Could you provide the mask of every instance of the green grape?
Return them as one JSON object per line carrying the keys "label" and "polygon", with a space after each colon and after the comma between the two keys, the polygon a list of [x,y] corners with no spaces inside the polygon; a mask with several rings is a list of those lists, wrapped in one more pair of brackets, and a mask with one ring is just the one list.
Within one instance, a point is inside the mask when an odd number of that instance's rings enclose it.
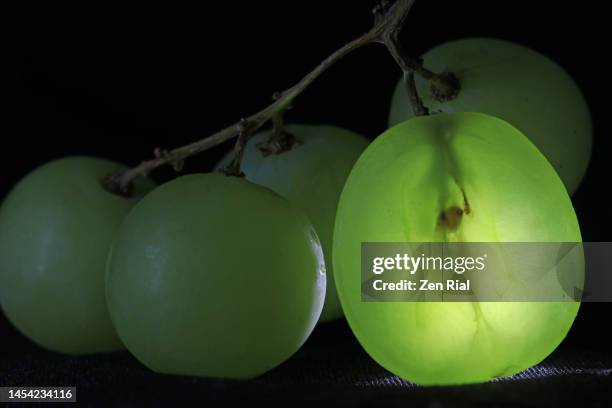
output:
{"label": "green grape", "polygon": [[[327,272],[327,286],[326,297],[320,321],[329,321],[342,317],[342,310],[339,302],[332,270],[332,253],[333,229],[338,200],[346,179],[353,165],[368,143],[367,139],[350,131],[332,126],[287,125],[286,130],[293,135],[298,141],[290,151],[264,156],[256,146],[269,138],[270,132],[261,132],[253,136],[246,147],[241,168],[248,180],[271,189],[302,209],[312,221],[322,245]],[[234,154],[230,153],[216,167],[221,168],[228,164]]]}
{"label": "green grape", "polygon": [[[546,57],[528,48],[506,41],[482,38],[470,38],[448,42],[433,48],[423,55],[425,67],[435,72],[452,72],[458,77],[461,89],[457,97],[449,101],[440,101],[434,95],[428,82],[417,78],[417,89],[425,105],[433,112],[481,112],[501,118],[516,127],[536,145],[553,166],[563,181],[570,195],[576,191],[586,171],[591,154],[592,130],[590,115],[587,104],[577,85],[561,67]],[[414,116],[404,84],[400,81],[393,96],[389,122],[392,126]]]}
{"label": "green grape", "polygon": [[113,246],[107,272],[107,297],[111,316],[120,337],[130,352],[150,369],[161,373],[231,378],[247,378],[256,376],[276,366],[291,356],[309,336],[319,318],[325,295],[325,275],[323,257],[316,233],[305,215],[272,191],[239,178],[215,174],[196,174],[181,177],[159,187],[142,200],[127,216]]}
{"label": "green grape", "polygon": [[[362,242],[581,242],[581,237],[577,220],[568,195],[558,175],[533,144],[517,130],[502,120],[479,113],[441,114],[410,119],[388,130],[372,143],[355,164],[342,193],[337,214],[334,239],[334,264],[339,295],[347,319],[354,333],[367,352],[384,367],[403,378],[422,384],[451,384],[477,382],[514,374],[539,362],[555,349],[568,332],[579,308],[578,302],[361,302],[360,246]],[[440,229],[440,216],[453,208],[464,208],[469,207],[455,225]]]}
{"label": "green grape", "polygon": [[114,236],[123,218],[142,195],[154,186],[147,180],[136,183],[133,197],[127,198],[107,192],[102,185],[102,179],[124,167],[116,163],[91,157],[70,157],[50,162],[34,170],[19,182],[8,195],[0,208],[0,303],[8,319],[26,336],[47,349],[70,354],[81,354],[113,351],[123,348],[110,320],[105,299],[104,278],[106,261]]}

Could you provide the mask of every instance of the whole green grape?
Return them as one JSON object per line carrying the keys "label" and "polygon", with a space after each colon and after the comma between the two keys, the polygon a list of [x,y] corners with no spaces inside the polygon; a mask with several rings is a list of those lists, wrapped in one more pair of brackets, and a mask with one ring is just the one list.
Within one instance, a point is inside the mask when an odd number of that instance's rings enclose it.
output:
{"label": "whole green grape", "polygon": [[215,174],[196,174],[181,177],[161,186],[149,194],[129,213],[121,227],[109,259],[106,281],[108,302],[112,320],[120,337],[130,352],[146,366],[160,373],[230,378],[247,378],[256,376],[276,366],[291,356],[309,336],[320,315],[325,295],[325,274],[323,257],[317,235],[307,217],[287,201],[270,190],[239,178]]}
{"label": "whole green grape", "polygon": [[[424,66],[435,72],[450,72],[456,75],[460,84],[459,95],[448,101],[440,100],[428,82],[417,77],[416,85],[425,105],[433,112],[481,112],[501,118],[516,127],[534,143],[551,163],[563,181],[570,195],[576,191],[586,171],[591,154],[592,138],[592,126],[588,106],[578,87],[566,71],[550,59],[526,47],[502,40],[482,38],[469,38],[444,43],[423,54]],[[389,122],[392,126],[414,116],[403,81],[399,81],[392,100]]]}
{"label": "whole green grape", "polygon": [[[345,181],[354,163],[369,143],[367,139],[348,130],[332,126],[320,126],[292,124],[286,127],[286,131],[292,134],[298,140],[291,150],[278,154],[265,155],[258,149],[257,145],[266,141],[270,135],[270,131],[261,132],[253,136],[246,146],[241,168],[248,180],[271,189],[302,209],[309,217],[315,227],[323,249],[327,273],[327,286],[326,297],[320,321],[329,321],[342,317],[342,312],[335,285],[332,264],[332,255],[333,229],[338,201]],[[221,168],[228,164],[234,154],[229,152],[216,167]]]}
{"label": "whole green grape", "polygon": [[[581,242],[579,226],[569,197],[558,175],[534,145],[516,129],[500,119],[477,113],[442,113],[409,120],[386,131],[373,142],[358,160],[348,179],[340,199],[334,234],[334,263],[337,286],[345,315],[354,333],[367,352],[384,367],[401,377],[420,384],[453,384],[477,382],[516,373],[538,363],[556,348],[570,328],[579,308],[578,302],[361,302],[361,242]],[[464,211],[452,223],[440,224],[441,215],[458,208]],[[584,263],[576,273],[583,279]]]}
{"label": "whole green grape", "polygon": [[133,195],[128,198],[108,192],[102,185],[103,178],[125,167],[110,161],[89,157],[69,157],[50,162],[34,170],[20,181],[7,196],[0,208],[0,303],[5,314],[18,330],[35,342],[48,349],[69,354],[83,354],[119,350],[123,347],[112,325],[106,305],[104,281],[106,260],[115,234],[124,217],[141,196],[153,187],[151,181],[143,180],[136,183]]}

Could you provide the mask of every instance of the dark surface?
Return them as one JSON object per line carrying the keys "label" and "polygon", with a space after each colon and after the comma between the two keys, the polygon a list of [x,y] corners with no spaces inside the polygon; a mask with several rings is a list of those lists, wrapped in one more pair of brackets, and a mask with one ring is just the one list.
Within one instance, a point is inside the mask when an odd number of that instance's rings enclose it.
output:
{"label": "dark surface", "polygon": [[590,351],[578,348],[561,347],[539,365],[509,378],[503,378],[485,384],[445,387],[417,387],[387,372],[369,357],[354,338],[346,324],[342,321],[324,325],[318,328],[301,350],[288,361],[267,374],[249,381],[233,381],[162,375],[151,372],[126,352],[95,356],[71,357],[35,350],[4,356],[0,359],[0,384],[7,386],[76,386],[78,402],[104,405],[127,404],[165,405],[174,402],[222,403],[257,402],[304,406],[328,402],[359,406],[378,406],[383,405],[424,407],[469,406],[509,406],[530,407],[583,406],[606,407],[612,405],[612,355],[603,351]]}
{"label": "dark surface", "polygon": [[[152,156],[153,148],[178,146],[215,131],[265,106],[273,92],[290,86],[336,48],[370,28],[372,1],[336,1],[204,2],[206,9],[148,5],[135,10],[83,3],[76,8],[53,3],[34,6],[20,5],[0,14],[3,74],[0,104],[3,145],[0,167],[0,196],[34,167],[58,157],[76,154],[96,155],[131,164]],[[414,388],[387,373],[365,355],[342,322],[321,327],[293,359],[264,377],[246,383],[163,376],[149,372],[126,353],[77,358],[43,352],[17,333],[0,314],[0,385],[78,385],[81,401],[161,404],[170,400],[227,402],[245,400],[258,403],[280,402],[289,405],[313,405],[327,400],[351,405],[458,406],[584,406],[610,406],[611,339],[607,331],[612,313],[611,304],[584,304],[565,342],[541,367],[511,380],[471,386],[435,388]],[[606,2],[470,1],[418,0],[402,34],[407,50],[414,56],[441,42],[468,36],[493,36],[525,44],[553,58],[575,78],[590,104],[594,126],[594,152],[586,178],[573,200],[585,241],[611,241],[612,222],[606,193],[609,188],[610,127],[610,26]],[[348,56],[313,84],[298,100],[286,119],[291,122],[328,123],[346,127],[373,138],[385,129],[391,94],[400,72],[382,47],[373,45]],[[231,143],[227,143],[186,162],[185,172],[208,171]],[[170,169],[162,169],[153,174],[160,182],[175,176]]]}

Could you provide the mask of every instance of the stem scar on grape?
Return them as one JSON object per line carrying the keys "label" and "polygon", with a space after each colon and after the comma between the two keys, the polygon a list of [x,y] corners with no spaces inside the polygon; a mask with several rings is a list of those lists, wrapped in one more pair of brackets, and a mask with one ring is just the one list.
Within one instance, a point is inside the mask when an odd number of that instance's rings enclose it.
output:
{"label": "stem scar on grape", "polygon": [[430,82],[430,88],[429,90],[431,95],[436,101],[441,102],[447,102],[455,99],[458,95],[461,89],[460,83],[459,79],[457,75],[449,71],[446,71],[439,74],[439,77],[445,79],[443,84],[433,81]]}

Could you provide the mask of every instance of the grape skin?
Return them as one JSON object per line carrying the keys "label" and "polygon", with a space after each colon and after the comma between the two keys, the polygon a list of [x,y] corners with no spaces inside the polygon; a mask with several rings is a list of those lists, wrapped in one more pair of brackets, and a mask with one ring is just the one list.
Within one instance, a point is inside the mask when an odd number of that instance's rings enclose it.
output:
{"label": "grape skin", "polygon": [[115,233],[123,218],[142,195],[154,186],[149,180],[137,180],[134,197],[126,198],[111,193],[102,188],[101,179],[125,167],[110,161],[89,157],[70,157],[53,161],[36,169],[21,180],[8,195],[0,208],[0,303],[5,314],[18,330],[35,342],[48,349],[69,354],[84,354],[119,350],[123,348],[110,321],[105,301],[104,276],[107,256]]}
{"label": "grape skin", "polygon": [[144,198],[126,218],[114,244],[107,271],[107,297],[112,319],[120,337],[130,352],[150,369],[161,373],[229,378],[252,378],[276,366],[296,352],[313,330],[321,311],[325,295],[324,261],[316,233],[305,215],[272,191],[239,178],[217,174],[185,175],[161,186]]}

